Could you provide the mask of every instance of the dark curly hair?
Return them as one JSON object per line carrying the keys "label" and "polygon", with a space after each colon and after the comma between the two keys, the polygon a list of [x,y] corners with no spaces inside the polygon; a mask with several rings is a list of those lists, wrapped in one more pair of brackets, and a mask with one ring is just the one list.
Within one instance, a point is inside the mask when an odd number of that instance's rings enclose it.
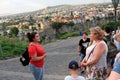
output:
{"label": "dark curly hair", "polygon": [[29,42],[33,42],[33,38],[34,39],[36,34],[38,33],[36,32],[31,32],[33,33],[28,32],[27,35],[27,36],[29,40]]}

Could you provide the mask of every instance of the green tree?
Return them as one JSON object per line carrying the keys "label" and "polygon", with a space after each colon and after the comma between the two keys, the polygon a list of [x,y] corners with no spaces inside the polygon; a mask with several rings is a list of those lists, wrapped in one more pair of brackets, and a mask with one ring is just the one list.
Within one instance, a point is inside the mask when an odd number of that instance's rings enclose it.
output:
{"label": "green tree", "polygon": [[45,16],[44,19],[46,20],[50,20],[51,17],[49,16]]}
{"label": "green tree", "polygon": [[33,32],[35,30],[37,30],[36,27],[32,27]]}
{"label": "green tree", "polygon": [[[120,27],[120,21],[115,22],[113,21],[109,22],[106,22],[100,25],[103,30],[105,27],[110,27],[111,31],[115,30],[119,25]],[[117,27],[114,26],[115,24],[116,26]]]}
{"label": "green tree", "polygon": [[75,25],[74,22],[72,22],[72,21],[67,24],[70,26],[74,26]]}
{"label": "green tree", "polygon": [[2,25],[2,29],[5,30],[6,28],[6,23],[4,22],[0,25]]}
{"label": "green tree", "polygon": [[63,25],[63,23],[57,22],[52,22],[51,27],[52,25],[52,28],[56,30],[56,36],[60,34],[59,30]]}
{"label": "green tree", "polygon": [[117,9],[119,2],[119,0],[112,0],[112,3],[114,8],[115,18],[115,23],[117,19],[116,18],[117,13]]}
{"label": "green tree", "polygon": [[18,28],[14,27],[10,29],[10,33],[15,36],[17,36],[19,31]]}
{"label": "green tree", "polygon": [[3,34],[5,36],[7,36],[7,31],[4,31]]}
{"label": "green tree", "polygon": [[30,16],[29,23],[30,25],[34,25],[35,21],[36,22],[33,18],[34,17]]}
{"label": "green tree", "polygon": [[24,26],[23,24],[22,29],[29,29],[29,26],[25,25]]}
{"label": "green tree", "polygon": [[86,23],[88,28],[90,28],[90,20],[88,19],[87,18]]}
{"label": "green tree", "polygon": [[72,27],[75,25],[73,21],[70,22],[66,24],[69,26],[69,27],[71,31],[73,31],[75,27]]}
{"label": "green tree", "polygon": [[[30,24],[33,28],[33,26],[36,21],[32,18],[34,17],[30,16],[29,22],[29,26]],[[35,31],[33,29],[32,27],[32,31]]]}

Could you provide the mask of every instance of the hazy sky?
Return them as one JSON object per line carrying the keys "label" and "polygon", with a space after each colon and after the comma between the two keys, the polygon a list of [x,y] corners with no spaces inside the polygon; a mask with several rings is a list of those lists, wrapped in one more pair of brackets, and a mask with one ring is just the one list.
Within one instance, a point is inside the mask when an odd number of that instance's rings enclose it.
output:
{"label": "hazy sky", "polygon": [[72,5],[77,4],[82,4],[95,3],[110,2],[112,1],[110,0],[0,0],[0,15],[4,15],[18,13],[32,11],[38,10],[42,8],[44,8],[48,6],[52,6],[64,4],[74,4]]}

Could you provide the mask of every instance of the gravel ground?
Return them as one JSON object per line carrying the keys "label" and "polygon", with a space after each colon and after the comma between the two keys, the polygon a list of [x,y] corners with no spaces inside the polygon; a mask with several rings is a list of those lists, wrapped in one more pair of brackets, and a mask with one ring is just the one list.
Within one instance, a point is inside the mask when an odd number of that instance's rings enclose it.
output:
{"label": "gravel ground", "polygon": [[[66,75],[68,75],[68,70],[67,66],[70,60],[77,60],[78,62],[79,58],[79,57],[77,53],[77,47],[80,37],[74,37],[70,38],[67,38],[69,39],[62,40],[55,42],[44,45],[44,47],[47,53],[47,56],[45,62],[45,80],[63,80]],[[17,58],[15,58],[7,60],[1,60],[0,63],[0,80],[33,80],[33,76],[32,75],[29,71],[29,70],[28,66],[24,67],[23,67],[19,61],[19,57]]]}

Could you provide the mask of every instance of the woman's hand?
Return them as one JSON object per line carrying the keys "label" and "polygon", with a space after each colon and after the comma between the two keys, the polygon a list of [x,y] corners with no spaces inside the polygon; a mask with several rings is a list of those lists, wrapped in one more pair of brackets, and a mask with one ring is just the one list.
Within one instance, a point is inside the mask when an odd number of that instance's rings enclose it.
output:
{"label": "woman's hand", "polygon": [[86,67],[87,65],[87,63],[86,62],[82,62],[81,65],[82,67]]}
{"label": "woman's hand", "polygon": [[85,59],[83,59],[81,63],[80,61],[80,66],[85,67],[87,66],[87,63]]}
{"label": "woman's hand", "polygon": [[46,53],[42,56],[44,56],[44,58],[48,55]]}

